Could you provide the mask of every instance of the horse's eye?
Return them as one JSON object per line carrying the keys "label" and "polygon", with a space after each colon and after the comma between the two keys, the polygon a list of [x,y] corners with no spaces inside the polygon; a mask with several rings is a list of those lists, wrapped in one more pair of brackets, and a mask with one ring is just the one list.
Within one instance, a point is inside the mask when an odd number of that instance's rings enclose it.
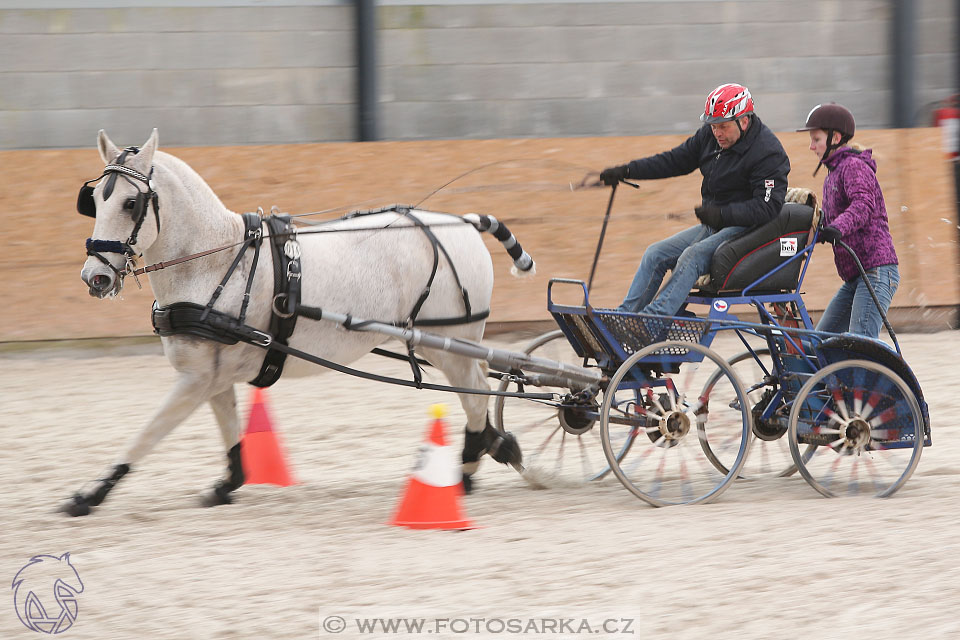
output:
{"label": "horse's eye", "polygon": [[124,206],[123,208],[127,210],[132,210],[134,209],[136,204],[136,200],[132,198],[125,201]]}

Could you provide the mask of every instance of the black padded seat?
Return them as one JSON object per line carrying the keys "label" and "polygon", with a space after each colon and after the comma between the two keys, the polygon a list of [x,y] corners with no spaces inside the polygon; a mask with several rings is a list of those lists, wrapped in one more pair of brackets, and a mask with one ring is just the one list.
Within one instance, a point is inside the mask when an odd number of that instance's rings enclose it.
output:
{"label": "black padded seat", "polygon": [[[738,292],[803,250],[809,241],[812,229],[816,223],[814,207],[804,204],[789,202],[784,204],[780,214],[773,220],[721,244],[713,256],[709,282],[700,286],[700,295],[714,295],[720,292]],[[789,266],[770,275],[751,289],[750,293],[770,293],[791,292],[796,289],[804,259],[797,259]]]}

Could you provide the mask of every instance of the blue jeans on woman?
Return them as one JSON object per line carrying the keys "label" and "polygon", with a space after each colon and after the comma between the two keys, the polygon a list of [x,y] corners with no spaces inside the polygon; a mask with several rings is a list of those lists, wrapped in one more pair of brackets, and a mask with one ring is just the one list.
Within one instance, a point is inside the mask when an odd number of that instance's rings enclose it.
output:
{"label": "blue jeans on woman", "polygon": [[[860,275],[843,284],[828,305],[817,325],[817,330],[839,333],[848,332],[878,339],[882,321],[881,315]],[[900,283],[899,269],[895,263],[874,268],[865,271],[867,279],[872,286],[885,314]]]}
{"label": "blue jeans on woman", "polygon": [[[646,250],[627,294],[618,310],[672,316],[676,315],[699,277],[709,272],[713,255],[720,244],[744,231],[745,227],[728,227],[715,232],[712,228],[702,224],[687,229],[653,244]],[[657,293],[668,269],[672,269],[672,274],[661,292]]]}

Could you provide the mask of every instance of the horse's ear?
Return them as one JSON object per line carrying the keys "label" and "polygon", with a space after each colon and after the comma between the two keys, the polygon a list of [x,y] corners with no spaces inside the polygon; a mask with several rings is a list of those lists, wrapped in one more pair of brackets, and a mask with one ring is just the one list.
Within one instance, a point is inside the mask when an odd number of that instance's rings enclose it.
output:
{"label": "horse's ear", "polygon": [[114,144],[106,134],[104,129],[99,130],[97,144],[99,153],[104,164],[109,164],[115,161],[121,150]]}
{"label": "horse's ear", "polygon": [[149,138],[141,147],[139,152],[135,155],[128,157],[126,164],[136,169],[145,174],[149,174],[153,162],[153,158],[158,145],[158,130],[154,128]]}

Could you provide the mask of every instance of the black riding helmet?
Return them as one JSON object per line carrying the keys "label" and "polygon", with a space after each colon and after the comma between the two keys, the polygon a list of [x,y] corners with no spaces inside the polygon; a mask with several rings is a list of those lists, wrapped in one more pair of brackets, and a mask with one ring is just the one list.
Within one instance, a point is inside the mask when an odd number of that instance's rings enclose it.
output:
{"label": "black riding helmet", "polygon": [[[827,133],[827,143],[823,158],[828,157],[833,150],[845,144],[854,136],[856,128],[855,120],[851,112],[842,105],[833,102],[816,105],[808,114],[805,126],[796,130],[799,132],[820,129]],[[833,144],[833,132],[838,132],[842,135],[839,143]],[[822,164],[822,158],[812,175],[816,176]]]}

